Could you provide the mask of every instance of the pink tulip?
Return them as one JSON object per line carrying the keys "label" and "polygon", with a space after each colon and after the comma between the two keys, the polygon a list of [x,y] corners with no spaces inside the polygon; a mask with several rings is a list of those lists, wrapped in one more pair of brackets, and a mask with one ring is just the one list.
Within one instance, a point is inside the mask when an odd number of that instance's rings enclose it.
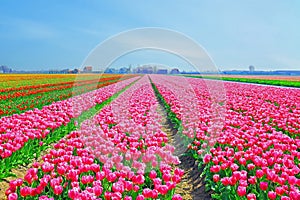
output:
{"label": "pink tulip", "polygon": [[146,198],[142,195],[138,195],[136,198],[136,200],[144,200]]}
{"label": "pink tulip", "polygon": [[246,194],[246,187],[242,186],[238,186],[237,190],[237,194],[240,196],[245,196]]}
{"label": "pink tulip", "polygon": [[181,200],[184,199],[180,196],[182,195],[176,194],[172,197],[172,200]]}
{"label": "pink tulip", "polygon": [[276,193],[273,191],[269,191],[268,193],[268,197],[271,199],[276,199]]}
{"label": "pink tulip", "polygon": [[17,200],[18,198],[18,197],[17,193],[12,193],[8,195],[8,200]]}
{"label": "pink tulip", "polygon": [[260,189],[264,191],[268,189],[268,183],[266,182],[260,182]]}
{"label": "pink tulip", "polygon": [[151,172],[150,170],[149,176],[152,180],[153,179],[157,177],[157,173],[153,170]]}
{"label": "pink tulip", "polygon": [[213,180],[214,182],[218,182],[220,179],[220,178],[219,174],[214,174],[213,176]]}
{"label": "pink tulip", "polygon": [[160,194],[165,195],[168,193],[168,187],[165,185],[160,185],[157,189]]}
{"label": "pink tulip", "polygon": [[256,200],[256,195],[252,193],[249,193],[247,196],[247,200]]}
{"label": "pink tulip", "polygon": [[60,195],[62,193],[63,189],[64,188],[60,185],[55,185],[53,189],[54,194],[56,195]]}

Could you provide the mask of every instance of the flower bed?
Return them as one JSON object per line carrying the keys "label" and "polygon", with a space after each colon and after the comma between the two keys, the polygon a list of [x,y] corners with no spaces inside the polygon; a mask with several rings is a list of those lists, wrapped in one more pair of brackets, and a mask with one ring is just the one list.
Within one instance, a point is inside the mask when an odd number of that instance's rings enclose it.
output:
{"label": "flower bed", "polygon": [[158,103],[148,78],[145,76],[103,109],[94,117],[82,123],[80,130],[70,133],[67,138],[59,141],[50,152],[43,157],[43,163],[34,163],[34,168],[29,169],[24,178],[11,181],[10,187],[7,191],[8,199],[24,199],[28,198],[37,199],[152,199],[183,199],[178,195],[174,194],[175,185],[180,182],[183,171],[173,166],[179,163],[179,159],[171,154],[175,148],[168,144],[168,139],[166,135],[161,129],[160,121],[161,117],[157,112]]}
{"label": "flower bed", "polygon": [[[225,83],[226,95],[226,111],[221,130],[217,135],[214,130],[221,124],[214,124],[214,109],[203,80],[178,77],[167,77],[154,75],[150,77],[160,93],[181,122],[182,134],[195,138],[193,142],[188,146],[193,157],[206,165],[204,172],[207,183],[207,189],[213,190],[215,194],[211,196],[216,199],[300,199],[299,185],[300,187],[299,166],[300,155],[299,150],[300,146],[299,133],[299,105],[296,100],[299,100],[299,90],[278,88],[263,86],[256,86],[234,83]],[[214,146],[203,156],[204,151],[210,144]],[[289,99],[283,99],[283,93],[290,93]],[[185,81],[189,85],[182,85]]]}

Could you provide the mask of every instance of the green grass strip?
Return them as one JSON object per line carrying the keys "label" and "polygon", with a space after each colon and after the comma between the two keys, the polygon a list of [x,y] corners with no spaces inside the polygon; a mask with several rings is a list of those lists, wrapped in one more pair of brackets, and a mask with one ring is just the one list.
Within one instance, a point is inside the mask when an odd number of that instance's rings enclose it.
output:
{"label": "green grass strip", "polygon": [[220,80],[227,81],[241,82],[248,83],[262,84],[267,85],[271,85],[289,87],[293,87],[300,88],[300,81],[284,80],[277,80],[259,79],[244,78],[230,77],[225,77],[207,76],[197,76],[185,75],[185,77],[199,78],[206,79]]}

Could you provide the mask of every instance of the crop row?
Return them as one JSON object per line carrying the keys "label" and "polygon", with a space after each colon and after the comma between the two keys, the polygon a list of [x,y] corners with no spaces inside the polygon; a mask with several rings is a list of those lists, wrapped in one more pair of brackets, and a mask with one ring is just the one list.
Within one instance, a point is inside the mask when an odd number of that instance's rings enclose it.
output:
{"label": "crop row", "polygon": [[8,199],[106,199],[139,199],[182,199],[180,195],[174,194],[176,184],[180,182],[183,175],[183,171],[173,166],[179,163],[178,158],[172,155],[174,147],[169,144],[167,136],[161,129],[161,117],[157,110],[158,102],[147,76],[145,76],[106,106],[94,117],[83,122],[80,129],[69,134],[66,138],[59,141],[50,152],[43,157],[43,162],[34,164],[27,172],[24,179],[17,179],[10,182],[10,187],[6,192]]}
{"label": "crop row", "polygon": [[118,79],[121,77],[119,76],[114,76],[112,77],[108,77],[99,79],[91,80],[81,80],[74,82],[75,81],[50,84],[45,84],[30,86],[25,86],[17,88],[12,88],[4,89],[0,90],[1,94],[0,96],[0,100],[12,99],[15,98],[28,96],[30,95],[43,93],[52,91],[57,90],[73,87],[84,86],[82,85],[96,84],[99,82],[105,82],[113,80]]}
{"label": "crop row", "polygon": [[[0,117],[9,115],[14,114],[18,114],[22,113],[27,110],[35,108],[41,108],[46,105],[48,105],[55,101],[63,100],[71,97],[72,96],[78,95],[88,91],[94,90],[119,81],[120,76],[116,76],[108,77],[104,76],[104,77],[92,80],[80,80],[76,81],[51,84],[45,84],[34,86],[26,86],[18,88],[14,88],[4,89],[2,90],[8,90],[12,89],[18,91],[9,91],[1,93],[0,98]],[[133,76],[125,76],[126,79]]]}
{"label": "crop row", "polygon": [[[138,79],[138,76],[127,80],[104,87],[63,101],[55,102],[48,106],[44,106],[41,110],[35,109],[26,112],[19,115],[15,115],[0,118],[0,160],[1,178],[8,176],[10,169],[17,165],[22,164],[22,160],[29,158],[31,158],[34,153],[34,149],[42,145],[43,141],[50,138],[53,142],[69,132],[70,127],[74,127],[74,119],[80,117],[82,113],[104,102],[131,83]],[[58,138],[54,137],[56,134]],[[58,131],[55,129],[60,128]]]}
{"label": "crop row", "polygon": [[[217,99],[222,101],[216,101],[209,96],[209,92],[204,81],[199,79],[185,79],[181,77],[168,77],[152,75],[151,79],[166,102],[175,114],[174,118],[180,119],[181,134],[195,138],[188,147],[192,155],[202,163],[206,165],[204,172],[209,190],[214,190],[213,199],[300,199],[299,185],[300,159],[299,120],[299,104],[295,100],[300,98],[298,90],[269,87],[234,83],[224,83],[226,94],[226,99]],[[288,93],[290,99],[282,100],[283,93]],[[210,147],[209,152],[206,147]]]}
{"label": "crop row", "polygon": [[[65,82],[72,82],[77,81],[92,80],[97,79],[99,78],[99,74],[1,74],[0,77],[0,89],[19,88],[21,87],[41,85],[54,84]],[[112,76],[110,75],[100,75],[107,77]]]}
{"label": "crop row", "polygon": [[247,83],[251,83],[269,85],[281,86],[290,87],[300,87],[300,81],[298,80],[293,80],[293,78],[280,79],[276,77],[275,76],[273,80],[271,75],[270,77],[256,78],[259,76],[253,77],[225,77],[205,76],[204,77],[198,76],[193,76],[191,77],[199,78],[214,79],[219,80],[230,81]]}
{"label": "crop row", "polygon": [[[69,77],[69,79],[60,79],[60,81],[58,82],[56,81],[52,83],[50,82],[56,80],[54,79],[51,80],[50,76],[44,75],[44,78],[42,80],[44,79],[44,83],[32,85],[27,85],[25,84],[24,86],[16,87],[12,86],[8,88],[0,88],[0,90],[1,94],[2,94],[10,92],[20,92],[34,90],[45,88],[54,87],[58,86],[67,85],[71,84],[72,85],[92,82],[97,81],[97,79],[99,83],[100,79],[104,82],[106,78],[118,77],[118,78],[122,77],[119,75],[109,75],[103,74],[105,75],[100,75],[97,77],[95,76],[90,78],[86,80],[82,80],[78,78],[78,80],[76,80],[74,76],[71,81]],[[18,82],[21,82],[20,85],[22,82],[22,80]],[[50,78],[50,80],[46,80],[49,78]]]}

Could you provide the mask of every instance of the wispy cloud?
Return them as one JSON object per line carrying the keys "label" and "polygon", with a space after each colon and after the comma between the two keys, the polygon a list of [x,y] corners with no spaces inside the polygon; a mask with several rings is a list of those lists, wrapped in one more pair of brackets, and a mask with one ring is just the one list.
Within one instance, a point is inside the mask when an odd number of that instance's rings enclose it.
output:
{"label": "wispy cloud", "polygon": [[102,33],[104,33],[99,30],[94,29],[82,28],[78,28],[74,29],[75,31],[80,32],[84,34],[86,34],[92,36],[98,36],[102,34]]}
{"label": "wispy cloud", "polygon": [[52,27],[46,24],[40,23],[39,22],[28,19],[16,18],[7,18],[0,23],[2,31],[1,35],[7,38],[20,39],[45,39],[54,37],[58,35],[58,31]]}

